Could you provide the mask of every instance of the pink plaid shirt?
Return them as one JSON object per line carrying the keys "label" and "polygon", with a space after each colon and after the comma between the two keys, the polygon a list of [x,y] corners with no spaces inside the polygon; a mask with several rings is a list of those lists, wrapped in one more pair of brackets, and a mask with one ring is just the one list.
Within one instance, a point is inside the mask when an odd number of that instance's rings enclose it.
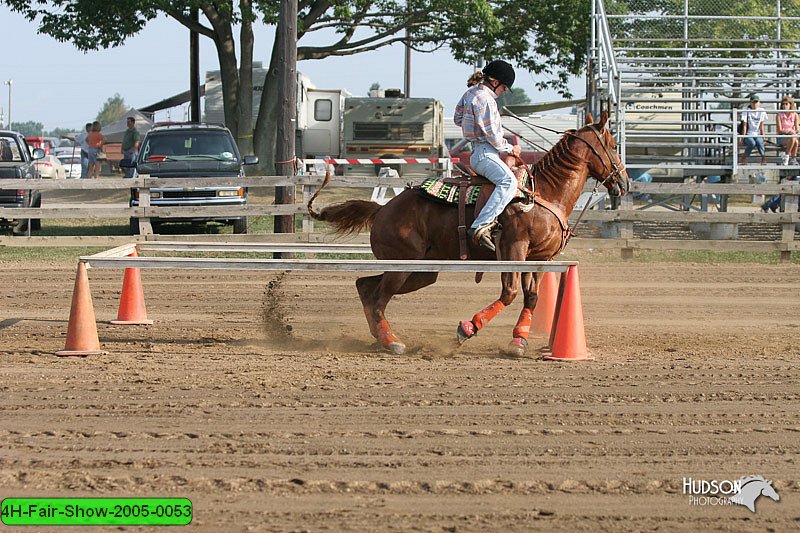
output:
{"label": "pink plaid shirt", "polygon": [[454,119],[455,124],[461,127],[463,135],[467,140],[474,142],[488,142],[500,152],[511,152],[512,146],[504,139],[501,120],[493,92],[487,87],[481,83],[469,88],[464,94],[455,108]]}

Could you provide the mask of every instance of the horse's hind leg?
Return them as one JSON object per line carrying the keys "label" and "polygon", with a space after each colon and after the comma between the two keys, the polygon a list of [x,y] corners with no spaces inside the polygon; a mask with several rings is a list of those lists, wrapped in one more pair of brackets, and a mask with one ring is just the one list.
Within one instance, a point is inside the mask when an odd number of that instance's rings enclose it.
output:
{"label": "horse's hind leg", "polygon": [[365,315],[369,326],[370,332],[374,338],[378,339],[377,325],[373,317],[374,301],[376,297],[377,288],[383,276],[384,275],[377,275],[375,276],[361,277],[356,280],[356,285],[362,304]]}
{"label": "horse's hind leg", "polygon": [[357,285],[367,319],[372,333],[386,350],[399,355],[405,353],[406,345],[395,336],[385,316],[386,305],[395,294],[409,292],[433,283],[437,277],[420,276],[407,272],[387,272],[381,275],[363,278],[359,278]]}
{"label": "horse's hind leg", "polygon": [[513,338],[505,352],[511,355],[520,356],[524,355],[526,347],[532,319],[532,314],[538,298],[538,287],[541,280],[541,275],[537,275],[534,280],[534,273],[526,272],[522,274],[522,287],[524,300],[522,309],[517,322],[513,330]]}

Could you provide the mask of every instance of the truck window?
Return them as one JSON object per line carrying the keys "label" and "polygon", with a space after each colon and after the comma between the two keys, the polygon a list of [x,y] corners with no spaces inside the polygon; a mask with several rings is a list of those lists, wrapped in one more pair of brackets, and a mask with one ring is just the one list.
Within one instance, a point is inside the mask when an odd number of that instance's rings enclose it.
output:
{"label": "truck window", "polygon": [[383,123],[357,122],[353,124],[353,132],[354,140],[394,140],[401,141],[424,140],[424,123]]}
{"label": "truck window", "polygon": [[332,114],[333,104],[332,100],[324,99],[316,100],[314,104],[314,120],[319,121],[330,121],[332,118]]}

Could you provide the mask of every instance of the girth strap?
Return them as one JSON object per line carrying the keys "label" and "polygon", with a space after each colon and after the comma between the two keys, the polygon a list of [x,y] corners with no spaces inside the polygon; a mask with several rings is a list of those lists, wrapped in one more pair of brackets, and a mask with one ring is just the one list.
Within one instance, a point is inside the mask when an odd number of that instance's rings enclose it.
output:
{"label": "girth strap", "polygon": [[558,220],[562,230],[562,235],[560,249],[552,256],[554,257],[563,251],[566,246],[569,239],[571,237],[572,231],[569,225],[568,220],[562,209],[555,204],[541,197],[537,190],[534,194],[534,201],[553,214]]}

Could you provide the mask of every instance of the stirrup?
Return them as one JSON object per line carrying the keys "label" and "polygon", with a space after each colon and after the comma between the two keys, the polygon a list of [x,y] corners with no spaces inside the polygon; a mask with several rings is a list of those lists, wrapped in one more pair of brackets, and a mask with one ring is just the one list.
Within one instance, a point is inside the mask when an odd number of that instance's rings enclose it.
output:
{"label": "stirrup", "polygon": [[468,235],[474,244],[482,246],[495,253],[496,248],[492,238],[492,233],[496,226],[496,222],[492,222],[475,229],[471,228],[468,231]]}

